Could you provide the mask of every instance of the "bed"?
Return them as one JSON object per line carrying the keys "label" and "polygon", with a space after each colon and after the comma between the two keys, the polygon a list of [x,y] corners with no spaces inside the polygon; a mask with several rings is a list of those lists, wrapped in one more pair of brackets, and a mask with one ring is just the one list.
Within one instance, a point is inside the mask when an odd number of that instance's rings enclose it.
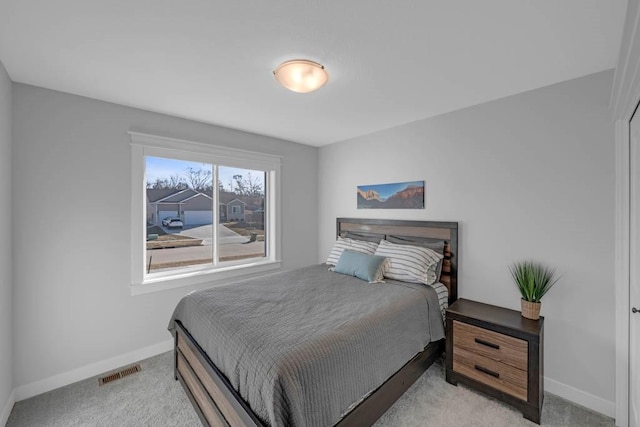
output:
{"label": "bed", "polygon": [[[177,306],[169,326],[175,338],[175,377],[182,385],[204,425],[229,426],[301,425],[372,425],[437,358],[444,350],[444,332],[441,301],[434,287],[387,280],[382,284],[373,284],[329,271],[324,264],[250,280],[229,286],[195,292],[183,298]],[[458,231],[456,222],[411,221],[337,218],[337,236],[362,239],[397,238],[413,241],[445,241],[440,282],[446,287],[448,304],[457,299],[457,265]]]}

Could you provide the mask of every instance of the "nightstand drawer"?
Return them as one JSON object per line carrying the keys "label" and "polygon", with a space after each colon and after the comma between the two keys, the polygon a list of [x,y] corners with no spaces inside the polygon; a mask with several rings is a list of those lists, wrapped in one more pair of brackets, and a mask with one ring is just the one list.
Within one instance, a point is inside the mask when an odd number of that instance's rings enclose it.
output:
{"label": "nightstand drawer", "polygon": [[453,353],[453,370],[468,377],[525,401],[527,400],[527,371],[518,369],[511,366],[480,355],[454,346]]}
{"label": "nightstand drawer", "polygon": [[453,321],[453,347],[465,349],[471,352],[511,366],[526,372],[527,368],[528,350],[528,342],[523,340],[485,329],[457,321]]}

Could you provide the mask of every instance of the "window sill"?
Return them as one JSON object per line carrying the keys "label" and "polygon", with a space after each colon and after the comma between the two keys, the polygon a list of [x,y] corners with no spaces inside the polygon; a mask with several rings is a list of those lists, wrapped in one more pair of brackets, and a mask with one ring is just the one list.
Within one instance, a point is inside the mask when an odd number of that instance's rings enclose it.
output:
{"label": "window sill", "polygon": [[132,284],[130,287],[132,296],[140,295],[179,288],[189,286],[204,284],[219,285],[221,281],[231,279],[245,279],[262,273],[280,269],[282,266],[282,261],[268,261],[264,262],[258,262],[248,265],[247,264],[224,267],[213,270],[204,270],[174,275],[167,277],[149,279],[140,284]]}

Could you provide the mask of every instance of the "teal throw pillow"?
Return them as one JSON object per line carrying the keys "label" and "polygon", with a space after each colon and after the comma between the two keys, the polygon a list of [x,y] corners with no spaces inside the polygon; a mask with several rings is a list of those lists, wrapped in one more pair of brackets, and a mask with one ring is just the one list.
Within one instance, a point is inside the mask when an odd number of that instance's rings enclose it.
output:
{"label": "teal throw pillow", "polygon": [[387,263],[387,258],[382,256],[370,255],[348,250],[344,250],[341,255],[333,271],[337,273],[353,276],[372,283],[382,283]]}

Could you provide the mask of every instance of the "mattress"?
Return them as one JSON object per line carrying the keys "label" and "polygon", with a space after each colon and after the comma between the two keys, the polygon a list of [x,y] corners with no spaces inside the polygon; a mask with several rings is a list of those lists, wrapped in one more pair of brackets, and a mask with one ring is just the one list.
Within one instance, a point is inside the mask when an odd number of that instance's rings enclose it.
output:
{"label": "mattress", "polygon": [[371,284],[356,278],[328,271],[327,265],[318,265],[191,293],[179,301],[169,324],[169,330],[174,332],[174,321],[179,320],[264,424],[275,426],[324,426],[336,424],[348,410],[377,388],[430,342],[444,338],[442,311],[436,287],[400,282]]}

